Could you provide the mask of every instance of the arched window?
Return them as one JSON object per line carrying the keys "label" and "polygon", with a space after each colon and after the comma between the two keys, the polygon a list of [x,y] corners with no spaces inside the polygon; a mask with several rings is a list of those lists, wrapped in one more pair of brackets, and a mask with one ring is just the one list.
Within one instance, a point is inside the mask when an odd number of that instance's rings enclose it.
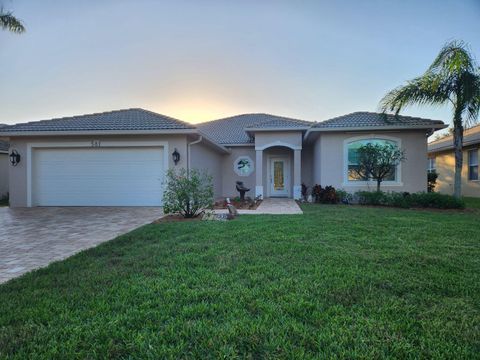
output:
{"label": "arched window", "polygon": [[[347,142],[346,144],[347,162],[346,170],[347,172],[346,177],[349,182],[368,181],[372,179],[361,178],[356,171],[359,165],[358,163],[357,150],[362,146],[369,144],[380,144],[378,145],[390,144],[399,147],[398,142],[394,140],[378,138],[366,138],[364,139],[359,139]],[[392,165],[391,172],[385,177],[384,182],[394,182],[398,181],[398,166]]]}

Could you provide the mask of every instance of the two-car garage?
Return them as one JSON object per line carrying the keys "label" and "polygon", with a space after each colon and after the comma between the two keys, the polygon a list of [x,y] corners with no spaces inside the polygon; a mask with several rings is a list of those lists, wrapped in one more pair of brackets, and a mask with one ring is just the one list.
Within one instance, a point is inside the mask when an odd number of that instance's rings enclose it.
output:
{"label": "two-car garage", "polygon": [[119,147],[111,146],[109,147],[33,147],[31,151],[30,200],[32,206],[162,206],[163,185],[166,167],[165,148],[161,146],[137,146]]}

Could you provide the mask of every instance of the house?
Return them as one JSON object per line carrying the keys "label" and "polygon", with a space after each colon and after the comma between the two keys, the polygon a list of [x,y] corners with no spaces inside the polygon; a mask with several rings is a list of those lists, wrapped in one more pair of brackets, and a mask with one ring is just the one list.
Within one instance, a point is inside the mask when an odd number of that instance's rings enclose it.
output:
{"label": "house", "polygon": [[445,127],[444,122],[413,117],[387,115],[367,112],[357,112],[321,122],[311,122],[266,114],[244,114],[194,125],[143,109],[127,109],[115,111],[18,124],[0,129],[0,137],[10,142],[11,146],[21,156],[17,165],[10,167],[10,202],[13,207],[35,206],[162,206],[164,175],[166,168],[188,168],[207,169],[213,177],[216,198],[236,195],[235,181],[242,180],[251,190],[246,196],[281,197],[300,198],[302,182],[311,187],[315,184],[330,185],[352,192],[362,189],[376,189],[372,181],[362,181],[354,176],[355,149],[368,142],[393,143],[406,150],[407,161],[397,166],[392,176],[381,185],[385,190],[414,192],[427,190],[427,137],[437,130]]}
{"label": "house", "polygon": [[[448,194],[453,194],[454,188],[455,160],[453,135],[449,135],[428,144],[429,170],[435,170],[438,175],[435,191]],[[462,195],[476,197],[480,197],[479,160],[480,136],[480,125],[464,130],[463,149],[462,186]]]}

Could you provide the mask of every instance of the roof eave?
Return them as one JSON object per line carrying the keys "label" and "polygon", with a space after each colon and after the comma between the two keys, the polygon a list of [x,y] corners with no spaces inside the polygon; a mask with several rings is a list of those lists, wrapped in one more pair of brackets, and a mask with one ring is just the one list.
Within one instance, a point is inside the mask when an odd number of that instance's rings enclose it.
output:
{"label": "roof eave", "polygon": [[305,141],[312,132],[340,132],[363,131],[369,131],[402,130],[418,130],[422,129],[429,130],[438,130],[448,127],[444,124],[433,124],[429,125],[423,125],[401,126],[383,126],[361,127],[347,127],[315,128],[311,128],[306,132],[304,139]]}
{"label": "roof eave", "polygon": [[306,131],[312,127],[310,127],[304,126],[306,127],[302,127],[298,126],[300,127],[279,127],[259,128],[245,128],[244,130],[247,132],[259,132],[278,131]]}

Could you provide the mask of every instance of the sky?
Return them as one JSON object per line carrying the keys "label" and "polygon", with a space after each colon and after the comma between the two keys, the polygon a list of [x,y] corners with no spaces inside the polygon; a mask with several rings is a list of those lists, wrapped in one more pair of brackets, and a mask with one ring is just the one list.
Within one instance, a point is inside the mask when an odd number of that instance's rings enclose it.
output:
{"label": "sky", "polygon": [[[0,31],[0,123],[15,123],[134,107],[140,107],[194,123],[243,113],[262,112],[314,121],[319,121],[356,111],[377,111],[379,101],[387,91],[424,72],[445,42],[455,39],[467,41],[476,57],[480,56],[480,0],[407,0],[273,1],[187,0],[165,1],[141,0],[55,0],[0,0],[5,10],[10,10],[24,22],[28,32],[21,35]],[[403,114],[451,121],[451,108],[408,108]]]}

